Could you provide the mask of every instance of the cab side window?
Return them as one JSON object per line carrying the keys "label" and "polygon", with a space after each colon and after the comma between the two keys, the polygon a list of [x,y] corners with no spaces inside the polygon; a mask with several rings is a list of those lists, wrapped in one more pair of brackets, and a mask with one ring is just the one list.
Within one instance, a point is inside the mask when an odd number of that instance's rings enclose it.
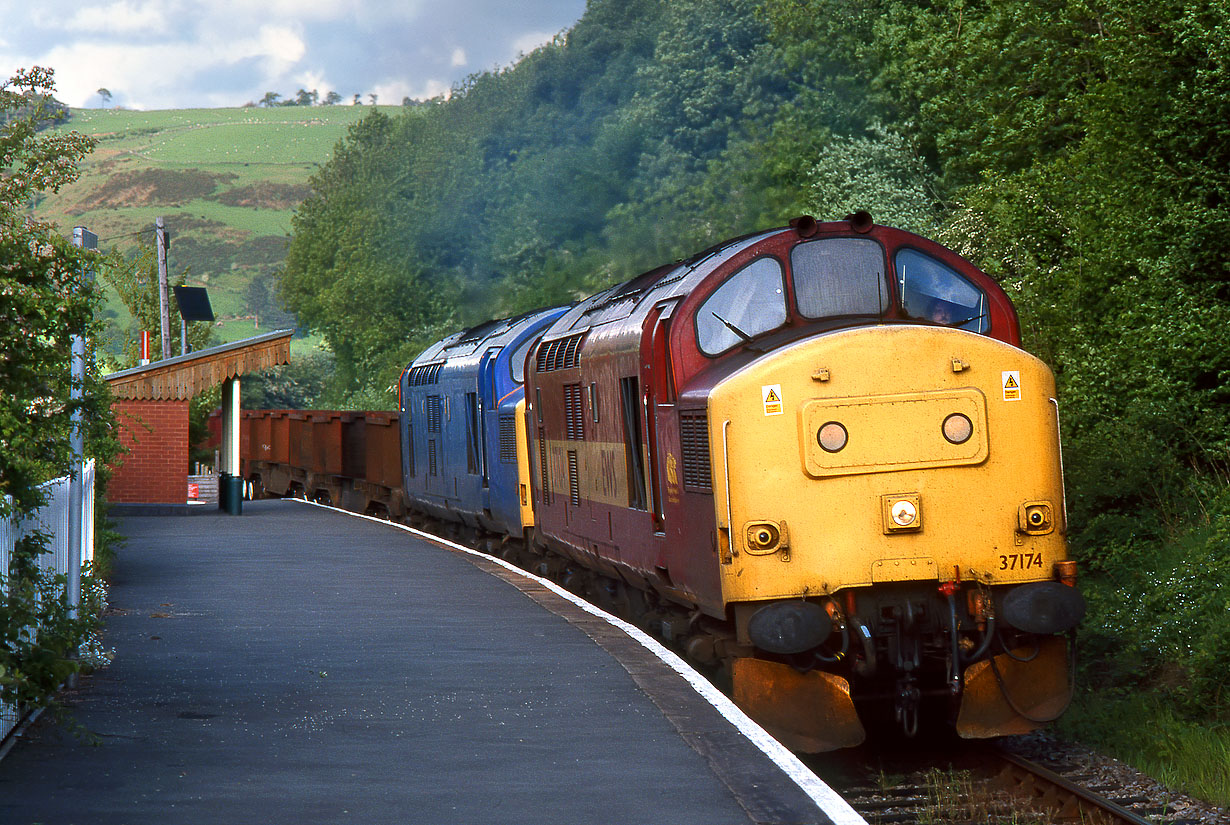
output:
{"label": "cab side window", "polygon": [[989,329],[990,321],[987,315],[986,297],[979,289],[950,267],[935,258],[913,249],[906,248],[899,251],[895,257],[896,277],[903,308],[910,317],[982,333]]}
{"label": "cab side window", "polygon": [[759,335],[783,326],[788,318],[782,265],[773,257],[763,257],[752,262],[730,277],[707,298],[696,312],[696,332],[699,349],[707,356],[716,356]]}

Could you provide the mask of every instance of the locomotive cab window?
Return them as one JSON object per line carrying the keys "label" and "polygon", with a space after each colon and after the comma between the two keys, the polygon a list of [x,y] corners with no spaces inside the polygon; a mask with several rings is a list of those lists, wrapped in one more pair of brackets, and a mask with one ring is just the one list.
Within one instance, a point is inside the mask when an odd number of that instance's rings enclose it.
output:
{"label": "locomotive cab window", "polygon": [[782,265],[774,258],[764,257],[754,261],[730,277],[707,298],[696,312],[696,332],[699,349],[707,356],[716,356],[759,335],[783,326],[787,319]]}
{"label": "locomotive cab window", "polygon": [[884,281],[885,261],[883,249],[876,241],[866,238],[829,238],[797,244],[791,251],[791,263],[797,304],[801,314],[810,319],[843,316],[879,316],[887,311],[889,304],[888,288]]}
{"label": "locomotive cab window", "polygon": [[989,329],[985,294],[949,266],[930,256],[916,250],[907,248],[899,251],[895,258],[897,281],[905,312],[911,317],[981,333]]}

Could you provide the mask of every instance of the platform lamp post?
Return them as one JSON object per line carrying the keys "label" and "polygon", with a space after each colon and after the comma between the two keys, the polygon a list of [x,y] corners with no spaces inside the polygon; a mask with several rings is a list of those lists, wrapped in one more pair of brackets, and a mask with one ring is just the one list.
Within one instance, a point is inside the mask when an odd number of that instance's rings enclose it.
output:
{"label": "platform lamp post", "polygon": [[222,416],[223,420],[220,470],[219,479],[219,509],[232,515],[242,515],[243,481],[240,469],[240,383],[238,375],[222,381]]}
{"label": "platform lamp post", "polygon": [[[81,597],[81,570],[83,562],[84,535],[84,440],[82,430],[82,413],[80,405],[84,395],[86,342],[83,331],[71,338],[70,398],[73,408],[70,421],[70,446],[69,525],[66,593],[70,619],[78,619]],[[96,250],[98,245],[97,235],[80,226],[73,229],[73,245],[83,249]],[[73,673],[66,682],[69,688],[77,687],[77,674]],[[93,280],[92,266],[86,273],[87,279]]]}

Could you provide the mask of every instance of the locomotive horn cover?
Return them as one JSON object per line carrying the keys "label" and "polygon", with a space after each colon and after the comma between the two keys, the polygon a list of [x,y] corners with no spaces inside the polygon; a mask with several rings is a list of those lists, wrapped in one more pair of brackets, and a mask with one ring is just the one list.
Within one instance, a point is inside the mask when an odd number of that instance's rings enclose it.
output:
{"label": "locomotive horn cover", "polygon": [[1002,611],[1003,618],[1011,625],[1026,632],[1041,634],[1052,634],[1070,630],[1080,622],[1085,612],[1085,601],[1077,590],[1057,582],[1038,582],[1019,586],[1007,593],[1003,600]]}
{"label": "locomotive horn cover", "polygon": [[748,625],[748,634],[755,645],[765,651],[780,654],[800,653],[816,647],[827,639],[832,630],[832,622],[827,612],[818,604],[801,601],[784,601],[765,606],[752,615]]}
{"label": "locomotive horn cover", "polygon": [[873,218],[869,212],[865,210],[859,210],[846,217],[855,232],[864,233],[868,233],[874,224]]}
{"label": "locomotive horn cover", "polygon": [[790,220],[789,225],[796,230],[800,237],[805,238],[809,238],[815,236],[818,231],[818,224],[814,217],[807,215],[803,215]]}

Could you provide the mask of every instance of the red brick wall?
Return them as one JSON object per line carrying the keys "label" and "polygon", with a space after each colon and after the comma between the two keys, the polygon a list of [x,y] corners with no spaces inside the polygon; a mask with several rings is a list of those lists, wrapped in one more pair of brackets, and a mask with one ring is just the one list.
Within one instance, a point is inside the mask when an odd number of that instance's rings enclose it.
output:
{"label": "red brick wall", "polygon": [[124,503],[185,503],[187,495],[188,447],[188,401],[149,401],[117,400],[112,408],[120,425],[120,441],[129,451],[118,459],[114,474],[108,485],[109,501]]}

